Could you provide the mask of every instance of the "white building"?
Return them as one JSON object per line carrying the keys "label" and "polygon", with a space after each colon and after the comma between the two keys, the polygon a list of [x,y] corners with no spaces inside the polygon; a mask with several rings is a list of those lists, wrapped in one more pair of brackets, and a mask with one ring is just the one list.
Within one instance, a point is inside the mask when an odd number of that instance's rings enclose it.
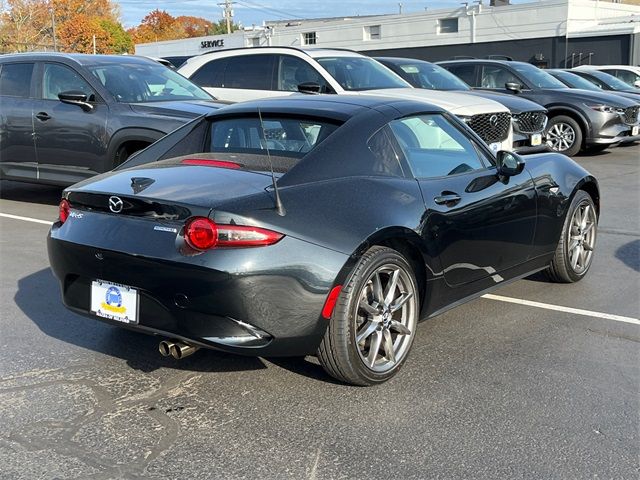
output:
{"label": "white building", "polygon": [[346,48],[377,55],[412,57],[435,61],[460,56],[484,57],[490,55],[502,55],[551,67],[573,66],[586,63],[601,64],[640,64],[640,6],[592,0],[541,0],[522,4],[497,6],[474,2],[458,8],[431,10],[408,14],[265,22],[265,26],[227,35],[136,45],[136,54],[167,57],[172,56],[189,56],[223,48],[272,45],[284,46]]}

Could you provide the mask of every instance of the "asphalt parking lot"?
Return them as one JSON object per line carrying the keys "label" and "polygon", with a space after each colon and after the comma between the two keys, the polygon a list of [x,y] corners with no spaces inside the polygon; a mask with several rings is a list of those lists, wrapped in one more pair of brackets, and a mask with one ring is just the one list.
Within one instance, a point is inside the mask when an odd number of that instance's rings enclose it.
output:
{"label": "asphalt parking lot", "polygon": [[394,380],[375,388],[348,387],[334,382],[313,359],[257,359],[202,351],[180,362],[157,354],[158,339],[109,326],[65,311],[61,303],[58,286],[49,269],[45,245],[47,223],[55,219],[61,189],[1,181],[0,199],[0,479],[233,478],[426,478],[637,479],[640,475],[639,451],[640,439],[640,146],[635,145],[575,159],[599,178],[603,195],[596,257],[587,279],[574,285],[552,285],[538,275],[507,286],[494,293],[501,297],[481,298],[421,324],[408,364]]}

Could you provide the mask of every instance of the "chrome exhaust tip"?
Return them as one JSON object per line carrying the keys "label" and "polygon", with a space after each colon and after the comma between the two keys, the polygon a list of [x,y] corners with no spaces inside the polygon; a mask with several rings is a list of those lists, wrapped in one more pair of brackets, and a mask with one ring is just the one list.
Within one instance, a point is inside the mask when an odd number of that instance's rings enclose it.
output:
{"label": "chrome exhaust tip", "polygon": [[176,342],[171,344],[169,348],[170,353],[174,359],[179,360],[195,353],[199,348],[199,347],[180,342]]}
{"label": "chrome exhaust tip", "polygon": [[159,343],[158,349],[160,354],[164,357],[171,355],[171,350],[175,344],[171,341],[167,340],[164,340]]}

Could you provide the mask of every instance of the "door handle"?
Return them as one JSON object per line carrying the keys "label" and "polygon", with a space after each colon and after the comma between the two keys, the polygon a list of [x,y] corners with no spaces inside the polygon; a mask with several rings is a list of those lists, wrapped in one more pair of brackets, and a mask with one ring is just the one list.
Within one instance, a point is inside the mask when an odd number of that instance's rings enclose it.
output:
{"label": "door handle", "polygon": [[458,194],[451,192],[443,192],[441,195],[434,198],[434,202],[439,205],[445,205],[452,206],[459,202],[461,198]]}
{"label": "door handle", "polygon": [[52,117],[45,112],[40,112],[34,116],[41,121],[46,121],[50,119]]}

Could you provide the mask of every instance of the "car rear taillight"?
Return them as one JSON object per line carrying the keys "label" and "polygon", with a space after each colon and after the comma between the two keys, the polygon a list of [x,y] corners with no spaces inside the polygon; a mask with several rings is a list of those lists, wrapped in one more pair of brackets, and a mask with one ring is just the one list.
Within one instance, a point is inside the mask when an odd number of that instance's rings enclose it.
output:
{"label": "car rear taillight", "polygon": [[206,250],[212,248],[217,244],[218,238],[217,225],[211,220],[204,217],[195,217],[187,223],[185,231],[185,237],[190,246],[199,250]]}
{"label": "car rear taillight", "polygon": [[241,165],[237,163],[228,161],[211,159],[188,158],[182,160],[180,164],[190,165],[215,167],[233,169],[240,169]]}
{"label": "car rear taillight", "polygon": [[67,220],[70,212],[71,207],[69,202],[65,199],[62,199],[59,205],[59,220],[62,224],[63,223]]}
{"label": "car rear taillight", "polygon": [[220,225],[205,217],[194,217],[187,222],[185,229],[185,239],[190,246],[198,250],[207,250],[213,248],[235,248],[265,246],[275,244],[284,236],[280,233],[258,227],[235,225]]}

